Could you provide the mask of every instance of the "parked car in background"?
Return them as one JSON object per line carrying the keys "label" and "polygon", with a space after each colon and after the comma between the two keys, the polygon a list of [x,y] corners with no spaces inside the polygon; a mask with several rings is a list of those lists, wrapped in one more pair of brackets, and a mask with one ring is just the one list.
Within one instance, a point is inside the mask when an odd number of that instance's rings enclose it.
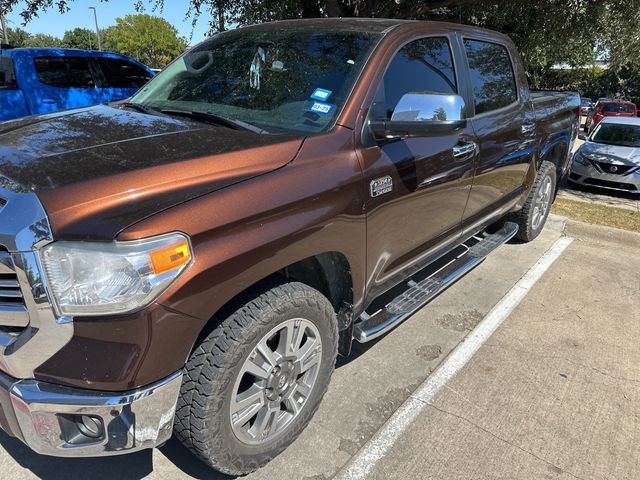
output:
{"label": "parked car in background", "polygon": [[585,132],[591,132],[599,123],[604,117],[637,117],[637,107],[633,102],[622,100],[612,100],[606,99],[604,100],[599,100],[589,114],[584,127]]}
{"label": "parked car in background", "polygon": [[593,107],[593,103],[591,99],[587,97],[581,97],[581,101],[580,108],[579,112],[580,116],[586,116],[589,114]]}
{"label": "parked car in background", "polygon": [[10,49],[3,48],[0,52],[0,121],[31,115],[47,113],[70,108],[82,107],[124,99],[132,95],[154,75],[150,69],[134,59],[115,53],[69,49],[23,48]]}
{"label": "parked car in background", "polygon": [[593,186],[628,192],[640,192],[640,118],[606,117],[601,121],[574,155],[569,180],[577,184]]}

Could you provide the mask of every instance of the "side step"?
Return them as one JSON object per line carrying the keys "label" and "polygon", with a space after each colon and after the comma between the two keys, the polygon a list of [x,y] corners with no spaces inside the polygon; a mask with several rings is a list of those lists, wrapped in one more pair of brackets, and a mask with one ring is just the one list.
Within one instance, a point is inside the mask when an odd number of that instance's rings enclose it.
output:
{"label": "side step", "polygon": [[431,275],[417,282],[411,279],[406,283],[407,289],[387,303],[384,307],[372,314],[363,313],[360,317],[360,321],[354,325],[354,338],[361,343],[366,343],[382,335],[393,328],[430,301],[465,274],[478,265],[494,250],[512,238],[518,232],[518,225],[512,222],[506,222],[502,228],[495,233],[486,236]]}

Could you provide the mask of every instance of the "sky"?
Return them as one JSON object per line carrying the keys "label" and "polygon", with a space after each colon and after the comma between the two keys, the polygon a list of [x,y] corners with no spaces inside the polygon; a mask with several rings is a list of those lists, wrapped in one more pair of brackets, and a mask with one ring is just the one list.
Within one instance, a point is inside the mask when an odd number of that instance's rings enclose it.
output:
{"label": "sky", "polygon": [[[19,27],[31,33],[44,33],[62,37],[65,31],[78,27],[88,28],[95,30],[93,11],[87,7],[95,6],[97,10],[99,27],[103,29],[115,24],[115,18],[137,13],[134,8],[132,0],[112,0],[105,2],[98,0],[75,0],[69,2],[70,10],[62,15],[55,7],[41,13],[26,26],[22,25],[23,19],[19,14],[22,10],[19,5],[6,17],[9,22],[9,28]],[[188,0],[173,0],[165,1],[165,6],[162,13],[151,11],[152,2],[147,0],[147,13],[163,17],[177,28],[180,35],[186,37],[190,44],[196,43],[204,38],[209,29],[209,15],[205,14],[201,17],[192,34],[192,19],[185,19],[189,4]]]}

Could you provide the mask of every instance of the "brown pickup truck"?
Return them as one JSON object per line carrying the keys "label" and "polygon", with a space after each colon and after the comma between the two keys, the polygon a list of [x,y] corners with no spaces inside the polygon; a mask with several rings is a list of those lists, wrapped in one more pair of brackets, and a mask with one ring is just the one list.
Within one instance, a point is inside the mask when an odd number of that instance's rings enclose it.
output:
{"label": "brown pickup truck", "polygon": [[517,51],[507,36],[461,25],[392,20],[324,19],[289,21],[244,28],[216,35],[188,51],[126,102],[26,118],[0,124],[0,425],[40,454],[75,457],[119,454],[162,445],[173,433],[208,465],[233,475],[255,470],[286,448],[308,424],[328,386],[337,355],[349,355],[353,340],[366,343],[396,326],[509,239],[533,240],[543,227],[578,129],[578,95],[530,92]]}

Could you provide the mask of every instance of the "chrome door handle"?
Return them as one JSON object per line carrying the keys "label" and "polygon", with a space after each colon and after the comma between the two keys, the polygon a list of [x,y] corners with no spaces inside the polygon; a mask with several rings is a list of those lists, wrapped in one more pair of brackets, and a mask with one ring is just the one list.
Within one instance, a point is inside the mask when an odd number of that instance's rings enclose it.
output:
{"label": "chrome door handle", "polygon": [[452,150],[453,150],[453,155],[456,159],[464,157],[476,152],[478,147],[475,142],[473,141],[459,145],[454,146]]}

